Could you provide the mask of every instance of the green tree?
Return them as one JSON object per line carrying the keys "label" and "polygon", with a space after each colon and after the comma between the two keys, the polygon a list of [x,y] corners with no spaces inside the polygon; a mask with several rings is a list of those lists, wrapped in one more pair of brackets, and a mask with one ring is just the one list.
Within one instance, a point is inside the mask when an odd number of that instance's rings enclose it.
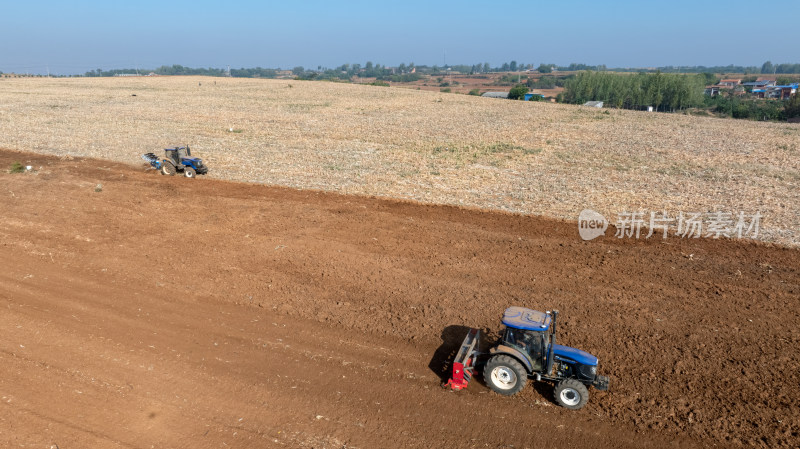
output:
{"label": "green tree", "polygon": [[518,84],[510,90],[508,95],[508,99],[515,100],[520,100],[524,99],[525,94],[528,93],[528,87],[522,84]]}
{"label": "green tree", "polygon": [[542,63],[537,69],[539,73],[552,73],[552,66]]}
{"label": "green tree", "polygon": [[533,79],[534,78],[529,78],[526,83],[529,88],[544,89],[552,89],[556,87],[556,77],[547,75],[549,76],[542,76],[538,81]]}
{"label": "green tree", "polygon": [[634,75],[626,75],[603,72],[584,71],[566,81],[564,94],[562,98],[565,103],[582,104],[588,101],[603,101],[611,107],[634,109],[643,109],[648,106],[652,106],[661,111],[673,111],[701,105],[703,101],[703,91],[705,76],[697,75],[663,74],[659,72],[653,74],[641,73]]}
{"label": "green tree", "polygon": [[771,74],[773,73],[775,69],[771,61],[767,61],[762,65],[761,72],[763,74]]}
{"label": "green tree", "polygon": [[784,109],[784,115],[786,119],[792,119],[790,118],[800,117],[800,91],[797,91],[786,103]]}
{"label": "green tree", "polygon": [[292,73],[297,76],[299,76],[304,73],[305,69],[301,66],[297,66],[292,69]]}
{"label": "green tree", "polygon": [[800,80],[796,77],[782,76],[778,76],[776,80],[777,85],[787,85],[800,82]]}

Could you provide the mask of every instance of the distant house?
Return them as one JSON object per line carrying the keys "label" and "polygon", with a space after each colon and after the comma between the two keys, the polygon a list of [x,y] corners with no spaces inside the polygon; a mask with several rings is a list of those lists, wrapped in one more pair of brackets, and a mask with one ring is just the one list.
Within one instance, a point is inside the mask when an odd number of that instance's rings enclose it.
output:
{"label": "distant house", "polygon": [[798,82],[794,84],[775,86],[771,86],[766,88],[764,94],[762,98],[775,99],[783,100],[788,99],[797,92],[799,86]]}
{"label": "distant house", "polygon": [[486,92],[481,95],[482,97],[495,98],[502,98],[507,99],[509,93],[507,92]]}
{"label": "distant house", "polygon": [[761,87],[762,86],[766,87],[771,86],[773,86],[777,84],[777,79],[774,77],[760,77],[756,79],[756,83],[759,83]]}
{"label": "distant house", "polygon": [[753,95],[760,98],[764,98],[765,93],[767,89],[775,85],[775,78],[758,78],[757,80],[748,82],[746,83],[742,83],[742,86],[750,86],[753,90]]}
{"label": "distant house", "polygon": [[732,88],[741,84],[741,81],[738,79],[722,79],[718,84],[718,86],[728,88]]}
{"label": "distant house", "polygon": [[741,84],[741,79],[722,79],[718,84],[705,87],[704,93],[712,97],[719,95],[723,89],[728,90],[733,90],[734,93],[741,95],[745,94],[745,85]]}
{"label": "distant house", "polygon": [[582,105],[585,106],[586,106],[598,108],[602,108],[604,104],[603,101],[588,101]]}

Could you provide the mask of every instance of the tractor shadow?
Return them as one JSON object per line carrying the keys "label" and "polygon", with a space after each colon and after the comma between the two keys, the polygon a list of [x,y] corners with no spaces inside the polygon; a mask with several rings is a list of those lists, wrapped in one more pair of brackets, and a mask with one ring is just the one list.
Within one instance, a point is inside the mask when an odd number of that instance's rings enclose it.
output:
{"label": "tractor shadow", "polygon": [[555,401],[554,397],[554,393],[555,385],[550,382],[545,381],[541,381],[537,382],[529,379],[529,384],[531,384],[532,388],[541,396],[544,401],[546,401],[552,405],[558,405]]}
{"label": "tractor shadow", "polygon": [[441,334],[442,343],[433,354],[428,366],[430,370],[440,378],[443,383],[450,379],[452,372],[452,365],[453,359],[470,329],[470,327],[459,325],[451,325],[444,328]]}

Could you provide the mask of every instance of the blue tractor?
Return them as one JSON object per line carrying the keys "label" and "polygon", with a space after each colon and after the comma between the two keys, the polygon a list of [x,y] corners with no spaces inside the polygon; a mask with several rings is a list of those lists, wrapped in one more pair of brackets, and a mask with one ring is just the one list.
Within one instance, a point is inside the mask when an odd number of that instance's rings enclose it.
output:
{"label": "blue tractor", "polygon": [[198,174],[208,174],[208,167],[204,165],[201,159],[191,156],[191,151],[188,145],[187,146],[170,148],[165,149],[165,159],[160,159],[153,153],[147,153],[141,156],[146,161],[154,168],[160,171],[164,175],[172,176],[179,172],[183,173],[186,178],[193,178]]}
{"label": "blue tractor", "polygon": [[506,327],[500,339],[485,353],[479,352],[480,330],[471,329],[455,357],[453,364],[453,375],[446,385],[455,390],[466,388],[477,365],[483,365],[483,379],[494,392],[509,396],[520,392],[529,379],[549,381],[555,384],[554,394],[556,403],[566,408],[576,410],[581,408],[589,401],[588,387],[603,391],[609,389],[609,378],[598,374],[598,358],[582,350],[556,344],[556,325],[558,310],[544,313],[521,307],[508,307],[501,321]]}

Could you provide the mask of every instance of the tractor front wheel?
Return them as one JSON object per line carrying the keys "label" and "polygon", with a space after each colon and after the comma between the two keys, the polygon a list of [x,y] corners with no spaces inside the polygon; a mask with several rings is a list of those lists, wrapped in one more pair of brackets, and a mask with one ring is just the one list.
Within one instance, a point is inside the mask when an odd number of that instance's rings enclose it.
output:
{"label": "tractor front wheel", "polygon": [[498,355],[491,358],[486,364],[484,371],[484,379],[488,386],[494,391],[500,394],[510,396],[519,392],[526,384],[528,374],[524,367],[515,359],[507,355]]}
{"label": "tractor front wheel", "polygon": [[185,177],[190,178],[194,178],[196,175],[196,170],[191,167],[187,167],[184,169],[184,173]]}
{"label": "tractor front wheel", "polygon": [[589,398],[589,392],[585,385],[576,379],[565,379],[557,384],[554,392],[555,400],[559,405],[572,410],[576,410],[585,406]]}
{"label": "tractor front wheel", "polygon": [[161,173],[164,175],[172,176],[176,174],[177,171],[175,166],[171,163],[167,161],[162,161]]}

